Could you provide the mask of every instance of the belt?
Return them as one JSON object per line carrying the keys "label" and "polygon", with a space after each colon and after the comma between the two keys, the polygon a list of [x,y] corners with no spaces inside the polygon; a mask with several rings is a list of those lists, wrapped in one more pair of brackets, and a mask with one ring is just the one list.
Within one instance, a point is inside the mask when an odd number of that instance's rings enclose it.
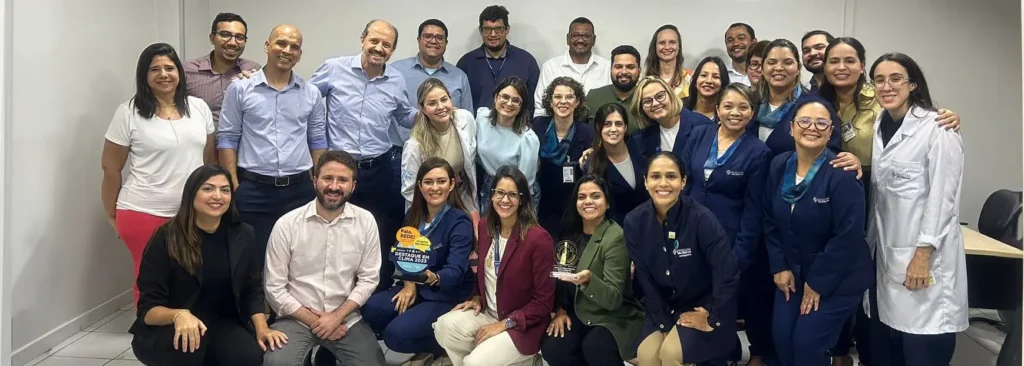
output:
{"label": "belt", "polygon": [[357,161],[357,169],[368,169],[376,167],[381,165],[385,165],[390,164],[391,157],[394,153],[394,149],[390,150],[373,158],[368,158]]}
{"label": "belt", "polygon": [[308,171],[286,176],[272,177],[251,172],[242,168],[237,168],[238,176],[247,180],[279,187],[285,187],[294,184],[309,181],[310,179]]}

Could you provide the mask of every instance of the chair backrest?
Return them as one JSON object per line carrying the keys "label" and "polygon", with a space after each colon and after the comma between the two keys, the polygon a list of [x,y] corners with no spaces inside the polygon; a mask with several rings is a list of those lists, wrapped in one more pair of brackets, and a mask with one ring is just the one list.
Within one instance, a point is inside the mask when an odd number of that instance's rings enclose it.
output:
{"label": "chair backrest", "polygon": [[986,199],[979,216],[978,231],[982,234],[1021,249],[1021,241],[1017,239],[1018,233],[1018,224],[1022,211],[1022,192],[1002,189],[993,193]]}

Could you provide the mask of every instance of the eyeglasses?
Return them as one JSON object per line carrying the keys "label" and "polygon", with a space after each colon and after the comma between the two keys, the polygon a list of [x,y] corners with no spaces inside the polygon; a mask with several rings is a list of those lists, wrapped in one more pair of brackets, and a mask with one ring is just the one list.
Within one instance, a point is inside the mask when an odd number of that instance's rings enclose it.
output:
{"label": "eyeglasses", "polygon": [[813,119],[809,117],[804,117],[793,120],[800,128],[809,129],[813,125],[815,130],[822,131],[827,130],[832,127],[832,121],[828,119]]}
{"label": "eyeglasses", "polygon": [[481,33],[485,34],[499,34],[503,33],[506,29],[506,27],[504,26],[501,26],[497,27],[481,27],[480,29]]}
{"label": "eyeglasses", "polygon": [[901,74],[892,74],[887,78],[883,75],[876,76],[872,81],[876,89],[880,89],[883,85],[888,84],[892,88],[896,88],[900,87],[909,82],[909,77]]}
{"label": "eyeglasses", "polygon": [[445,35],[437,34],[423,34],[419,37],[424,40],[427,41],[431,41],[431,40],[435,41],[439,43],[443,43],[446,42],[446,37]]}
{"label": "eyeglasses", "polygon": [[492,193],[492,198],[498,201],[508,198],[510,202],[518,202],[522,194],[518,192],[510,191],[506,191],[499,189],[495,189]]}
{"label": "eyeglasses", "polygon": [[221,31],[216,33],[218,37],[225,41],[230,41],[233,37],[238,43],[246,42],[247,36],[243,34],[234,34],[228,31]]}
{"label": "eyeglasses", "polygon": [[440,186],[444,186],[448,184],[450,181],[450,179],[442,178],[440,179],[428,179],[422,180],[421,179],[420,184],[426,187]]}
{"label": "eyeglasses", "polygon": [[588,40],[594,37],[594,35],[589,33],[570,33],[570,36],[569,34],[570,39],[575,39]]}
{"label": "eyeglasses", "polygon": [[552,100],[557,102],[561,102],[563,101],[571,103],[575,101],[576,100],[576,96],[572,94],[568,94],[570,95],[556,95],[552,97]]}
{"label": "eyeglasses", "polygon": [[753,61],[748,63],[747,68],[750,69],[758,70],[761,69],[762,65],[760,62],[753,62]]}
{"label": "eyeglasses", "polygon": [[513,97],[507,94],[501,93],[503,94],[499,94],[500,99],[505,103],[514,106],[518,106],[522,104],[522,99],[517,97]]}
{"label": "eyeglasses", "polygon": [[668,91],[662,90],[654,95],[652,99],[652,97],[641,98],[641,105],[644,107],[651,107],[656,100],[659,104],[663,104],[666,101],[668,96]]}

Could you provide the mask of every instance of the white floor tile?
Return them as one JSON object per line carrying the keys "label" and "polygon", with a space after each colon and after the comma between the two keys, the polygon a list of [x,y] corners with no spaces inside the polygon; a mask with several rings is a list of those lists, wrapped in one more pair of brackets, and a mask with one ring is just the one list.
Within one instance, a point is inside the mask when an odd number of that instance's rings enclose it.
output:
{"label": "white floor tile", "polygon": [[82,358],[64,357],[52,356],[35,365],[38,366],[101,366],[107,363],[110,360],[95,358]]}
{"label": "white floor tile", "polygon": [[111,321],[121,315],[125,311],[119,310],[114,313],[102,319],[83,329],[83,331],[90,332],[94,331],[100,327]]}
{"label": "white floor tile", "polygon": [[34,366],[41,362],[50,356],[48,353],[39,356],[29,361],[25,364],[22,366]]}
{"label": "white floor tile", "polygon": [[109,360],[114,358],[121,354],[131,346],[132,335],[125,333],[100,333],[90,333],[84,337],[57,352],[55,355],[65,357],[82,357],[103,358]]}
{"label": "white floor tile", "polygon": [[140,362],[136,360],[122,360],[114,359],[116,360],[112,360],[105,364],[105,366],[142,366],[144,365]]}
{"label": "white floor tile", "polygon": [[52,355],[61,350],[72,344],[82,338],[88,335],[90,333],[82,331],[84,332],[79,332],[70,337],[57,345],[53,347],[47,352],[47,356]]}
{"label": "white floor tile", "polygon": [[135,305],[134,303],[130,303],[126,305],[120,310],[130,311],[134,312],[136,309],[135,310]]}
{"label": "white floor tile", "polygon": [[131,348],[130,348],[124,352],[115,359],[132,360],[137,360],[136,356]]}
{"label": "white floor tile", "polygon": [[127,333],[129,329],[136,319],[136,315],[134,312],[126,311],[121,311],[118,316],[106,323],[96,329],[95,332],[118,333]]}
{"label": "white floor tile", "polygon": [[951,361],[951,366],[965,366],[988,365],[994,365],[997,355],[991,352],[963,333],[958,333],[956,341],[956,348]]}

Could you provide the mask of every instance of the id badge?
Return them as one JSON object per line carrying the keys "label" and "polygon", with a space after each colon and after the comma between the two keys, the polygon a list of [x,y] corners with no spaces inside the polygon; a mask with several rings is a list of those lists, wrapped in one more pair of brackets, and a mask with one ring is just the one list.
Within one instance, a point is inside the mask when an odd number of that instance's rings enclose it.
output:
{"label": "id badge", "polygon": [[852,140],[856,136],[856,132],[851,122],[846,124],[843,124],[842,128],[842,137],[844,142],[848,142]]}
{"label": "id badge", "polygon": [[575,183],[574,171],[574,167],[572,165],[562,166],[563,178],[563,183],[571,183],[569,184]]}

